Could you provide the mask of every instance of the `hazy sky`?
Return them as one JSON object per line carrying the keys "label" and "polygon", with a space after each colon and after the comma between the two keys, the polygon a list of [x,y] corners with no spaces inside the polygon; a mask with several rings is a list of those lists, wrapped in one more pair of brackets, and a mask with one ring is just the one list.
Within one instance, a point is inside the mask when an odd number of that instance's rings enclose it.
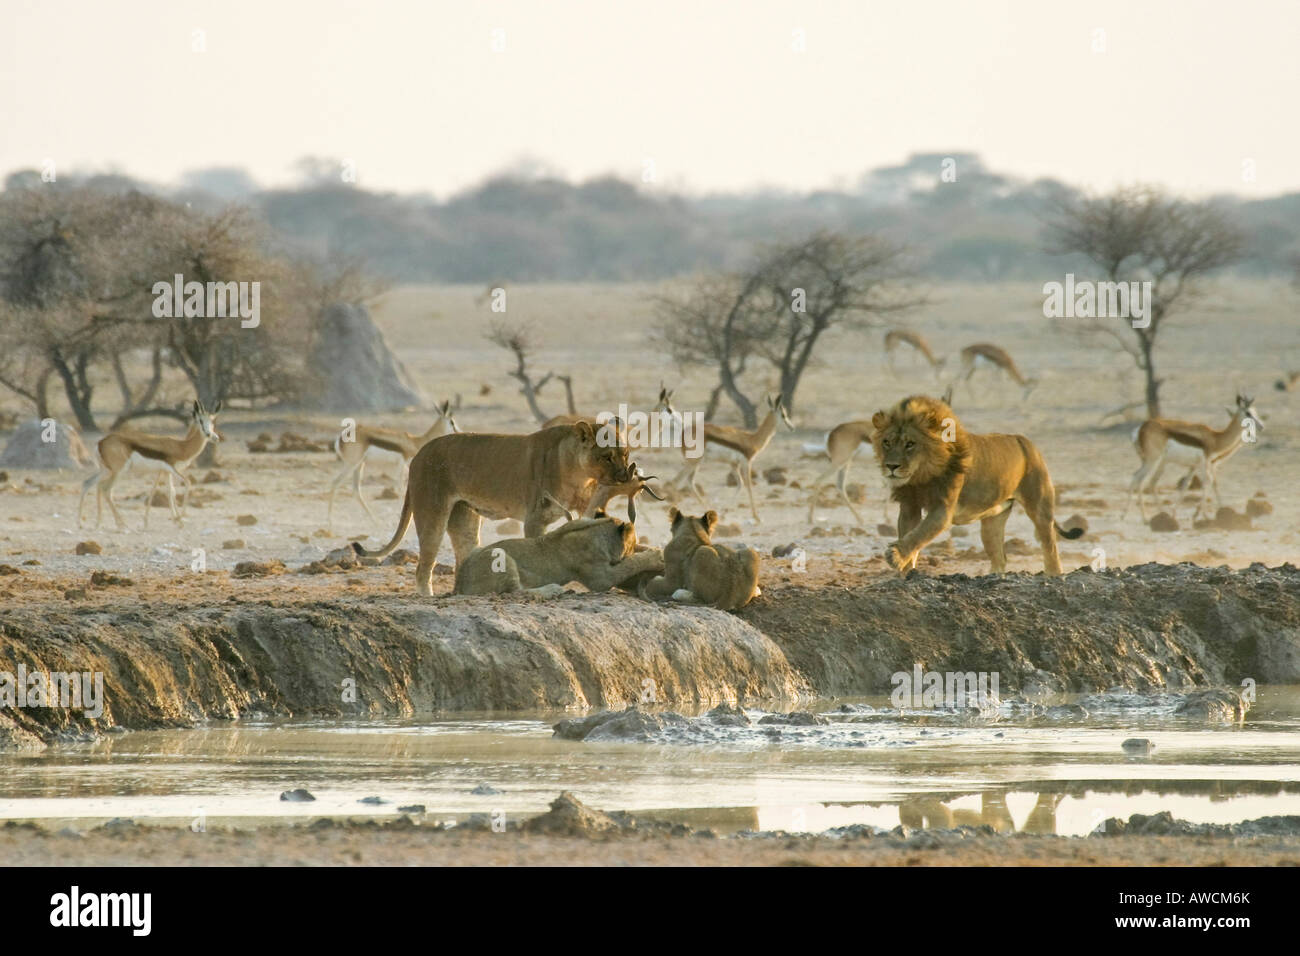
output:
{"label": "hazy sky", "polygon": [[[113,168],[159,182],[176,182],[183,170],[216,165],[243,165],[264,185],[293,181],[293,161],[307,153],[353,160],[361,186],[447,194],[528,156],[576,179],[609,172],[639,179],[651,159],[659,187],[730,190],[765,185],[800,189],[849,184],[866,168],[898,162],[913,151],[977,151],[993,169],[1098,188],[1141,179],[1195,194],[1230,191],[1258,195],[1300,190],[1300,1],[1092,0],[912,0],[753,2],[738,0],[341,2],[337,0],[85,0],[0,0],[0,173],[53,160],[59,170]],[[492,50],[496,30],[504,31],[504,51]]]}

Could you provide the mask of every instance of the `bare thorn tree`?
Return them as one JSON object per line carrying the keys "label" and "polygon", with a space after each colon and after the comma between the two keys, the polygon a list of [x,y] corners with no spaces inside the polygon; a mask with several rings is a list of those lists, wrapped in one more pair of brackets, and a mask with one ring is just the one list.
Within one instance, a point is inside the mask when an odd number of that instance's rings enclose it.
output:
{"label": "bare thorn tree", "polygon": [[1157,376],[1155,362],[1156,340],[1167,319],[1197,295],[1201,277],[1242,258],[1245,237],[1226,212],[1212,202],[1196,202],[1169,197],[1151,186],[1124,187],[1106,196],[1062,201],[1054,210],[1048,224],[1048,250],[1060,254],[1080,253],[1093,262],[1107,282],[1151,281],[1148,325],[1135,328],[1130,321],[1115,318],[1071,319],[1072,329],[1086,336],[1107,336],[1130,357],[1145,376],[1145,400],[1148,417],[1160,417],[1159,391],[1163,380]]}
{"label": "bare thorn tree", "polygon": [[[507,374],[521,383],[521,392],[524,396],[532,413],[539,423],[544,423],[552,417],[544,412],[538,404],[538,396],[543,387],[556,376],[554,372],[549,371],[539,379],[534,379],[528,369],[528,356],[536,347],[535,337],[529,327],[515,327],[501,321],[493,325],[485,337],[492,343],[511,352],[516,359],[516,367]],[[566,382],[570,413],[574,413],[571,387],[571,383]]]}

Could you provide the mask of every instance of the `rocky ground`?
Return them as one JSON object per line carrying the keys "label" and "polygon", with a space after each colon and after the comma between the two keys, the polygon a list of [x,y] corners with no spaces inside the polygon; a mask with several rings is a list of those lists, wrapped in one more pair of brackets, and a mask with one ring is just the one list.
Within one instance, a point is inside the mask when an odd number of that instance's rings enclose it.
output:
{"label": "rocky ground", "polygon": [[561,794],[548,813],[495,833],[486,817],[447,830],[406,816],[392,823],[319,821],[303,826],[260,827],[256,830],[214,829],[203,831],[139,826],[130,821],[114,821],[90,831],[49,831],[30,825],[8,824],[0,828],[0,858],[15,866],[247,865],[252,858],[265,865],[465,865],[768,866],[774,865],[929,866],[1199,866],[1300,865],[1300,817],[1275,817],[1228,826],[1193,825],[1171,819],[1168,814],[1107,821],[1106,832],[1083,838],[997,834],[988,826],[924,831],[852,827],[820,834],[747,833],[723,838],[712,831],[641,821],[626,813],[607,813],[586,807],[569,794]]}

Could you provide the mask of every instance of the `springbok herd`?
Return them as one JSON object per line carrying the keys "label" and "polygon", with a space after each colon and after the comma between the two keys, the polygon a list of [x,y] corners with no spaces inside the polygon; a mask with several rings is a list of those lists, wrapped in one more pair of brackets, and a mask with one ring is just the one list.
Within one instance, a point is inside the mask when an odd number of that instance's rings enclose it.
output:
{"label": "springbok herd", "polygon": [[[635,522],[635,498],[642,489],[660,499],[707,501],[696,479],[704,461],[726,463],[747,500],[754,523],[761,521],[753,491],[754,463],[769,445],[779,425],[794,429],[781,395],[766,398],[766,413],[752,430],[705,422],[702,451],[696,458],[683,455],[681,468],[673,479],[653,485],[625,456],[637,449],[624,423],[607,417],[565,415],[546,422],[542,429],[590,427],[624,448],[624,469],[616,479],[586,475],[580,493],[547,486],[536,493],[548,500],[528,504],[529,513],[552,521],[565,516],[599,516],[612,498],[627,496],[630,521]],[[1135,496],[1144,522],[1149,521],[1148,498],[1159,503],[1156,488],[1167,463],[1187,468],[1180,489],[1197,476],[1203,490],[1193,518],[1209,512],[1212,496],[1218,501],[1217,469],[1264,425],[1252,399],[1239,393],[1224,428],[1167,418],[1148,418],[1132,434],[1139,463],[1129,483],[1125,517]],[[96,527],[100,526],[105,498],[120,531],[126,528],[112,496],[118,480],[132,468],[153,474],[153,488],[146,498],[144,525],[159,482],[166,477],[169,511],[178,525],[184,520],[184,500],[178,506],[174,483],[179,478],[188,496],[191,483],[186,471],[209,443],[221,440],[215,422],[221,403],[208,410],[197,400],[192,403],[190,429],[180,438],[126,429],[112,431],[98,442],[99,470],[84,482],[78,509],[78,526],[83,524],[86,499],[92,489],[96,492]],[[370,424],[346,427],[333,442],[339,465],[328,486],[327,525],[332,533],[336,492],[345,481],[370,520],[375,520],[361,493],[361,479],[369,451],[378,449],[400,455],[407,467],[425,446],[460,432],[450,402],[442,402],[428,431],[416,434]],[[1014,481],[1000,492],[1007,500],[969,508],[954,489],[947,505],[917,497],[913,508],[902,473],[894,474],[880,446],[875,446],[884,481],[901,507],[898,529],[901,540],[925,523],[927,533],[942,525],[982,520],[986,547],[999,571],[1000,529],[1014,500],[1025,504]],[[894,427],[894,419],[879,411],[872,419],[845,421],[830,428],[824,445],[830,463],[808,488],[808,520],[812,523],[820,493],[832,484],[859,526],[864,521],[845,488],[850,466],[863,445],[889,446],[883,430]],[[930,426],[950,443],[960,426],[951,410],[953,386],[970,384],[974,372],[984,366],[1013,380],[1027,397],[1037,381],[1022,374],[1009,353],[995,345],[978,342],[960,350],[960,368],[942,400],[916,398],[903,401],[890,415],[907,410],[908,402],[925,402],[938,411]],[[907,345],[940,377],[944,366],[923,337],[911,330],[892,329],[883,340],[890,369],[895,369],[896,353]],[[967,435],[961,430],[961,443],[970,437],[976,450],[950,467],[956,472],[1021,466],[982,464],[979,442],[1016,438],[1028,449],[1029,468],[1042,467],[1046,489],[1052,489],[1040,456],[1024,436]],[[681,435],[682,416],[672,405],[672,391],[662,387],[651,415],[659,416],[666,434]],[[907,432],[898,432],[898,445],[915,443]],[[989,543],[990,522],[997,527],[997,542]],[[543,533],[534,520],[527,536]],[[940,521],[936,513],[947,507],[947,517]],[[917,482],[917,464],[907,482]],[[504,517],[482,511],[484,517]]]}

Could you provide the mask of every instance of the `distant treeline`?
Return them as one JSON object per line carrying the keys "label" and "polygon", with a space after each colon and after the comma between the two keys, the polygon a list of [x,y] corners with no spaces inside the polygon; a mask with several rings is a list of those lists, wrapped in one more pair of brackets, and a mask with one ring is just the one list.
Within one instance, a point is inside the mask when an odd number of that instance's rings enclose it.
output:
{"label": "distant treeline", "polygon": [[[738,268],[752,256],[755,243],[788,241],[820,229],[850,234],[877,233],[910,246],[920,275],[974,281],[1048,277],[1087,266],[1045,252],[1042,223],[1054,204],[1076,195],[1073,187],[1050,178],[1027,182],[986,170],[977,155],[927,153],[912,155],[904,164],[867,171],[852,189],[807,193],[765,192],[687,197],[608,176],[577,184],[531,172],[503,173],[443,201],[424,195],[377,193],[347,183],[344,164],[313,157],[299,162],[305,182],[296,189],[264,190],[238,168],[214,168],[188,173],[180,189],[165,190],[118,175],[68,178],[114,191],[140,189],[212,209],[232,200],[251,205],[288,244],[307,252],[363,257],[374,271],[399,282],[654,280],[701,271]],[[1300,192],[1261,200],[1221,197],[1250,239],[1238,271],[1256,275],[1290,275],[1300,251]],[[47,186],[37,171],[23,170],[6,177],[6,190]]]}

